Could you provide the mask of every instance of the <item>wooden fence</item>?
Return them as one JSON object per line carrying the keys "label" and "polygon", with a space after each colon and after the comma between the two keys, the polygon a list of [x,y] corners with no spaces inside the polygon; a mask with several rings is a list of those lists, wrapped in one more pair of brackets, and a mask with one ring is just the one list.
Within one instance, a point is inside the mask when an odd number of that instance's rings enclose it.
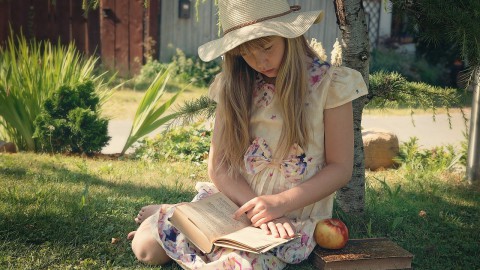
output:
{"label": "wooden fence", "polygon": [[98,46],[100,38],[98,10],[92,11],[86,17],[84,14],[81,1],[73,0],[67,0],[57,1],[55,6],[51,0],[4,0],[0,2],[0,42],[4,42],[8,37],[10,33],[10,27],[16,35],[21,32],[28,38],[35,38],[38,40],[49,40],[56,43],[59,40],[63,45],[73,41],[77,48],[89,55],[96,54],[100,55],[101,52]]}
{"label": "wooden fence", "polygon": [[[117,70],[120,75],[126,76],[136,74],[144,62],[144,40],[152,40],[158,44],[158,37],[159,33],[158,22],[159,6],[160,0],[149,0],[148,8],[144,8],[144,0],[101,0],[99,9],[91,10],[86,15],[82,7],[82,0],[58,0],[54,2],[50,0],[0,0],[0,44],[6,41],[10,33],[10,26],[15,34],[22,32],[28,38],[34,38],[38,40],[49,40],[53,42],[59,41],[63,44],[74,43],[78,49],[88,55],[96,55],[101,56],[102,62],[106,67]],[[158,57],[158,49],[155,53],[152,57]]]}
{"label": "wooden fence", "polygon": [[[196,56],[198,46],[219,36],[217,10],[213,0],[204,1],[195,9],[195,0],[148,0],[146,8],[143,0],[100,0],[99,8],[91,11],[86,15],[82,9],[82,0],[0,0],[0,43],[6,40],[9,34],[9,23],[16,34],[22,30],[27,37],[34,37],[38,39],[55,41],[59,39],[63,44],[74,42],[78,49],[89,55],[95,54],[101,56],[102,62],[105,66],[119,71],[120,75],[133,75],[139,72],[141,66],[145,61],[145,53],[150,53],[154,58],[164,62],[169,62],[176,53],[176,48],[180,49],[188,56]],[[309,38],[315,38],[322,42],[328,56],[336,39],[340,35],[334,10],[333,1],[307,0],[288,0],[291,5],[301,5],[302,11],[325,10],[324,20],[319,24],[313,26],[305,35]],[[186,13],[180,12],[185,5],[189,7]],[[369,0],[368,2],[379,2],[381,0]]]}

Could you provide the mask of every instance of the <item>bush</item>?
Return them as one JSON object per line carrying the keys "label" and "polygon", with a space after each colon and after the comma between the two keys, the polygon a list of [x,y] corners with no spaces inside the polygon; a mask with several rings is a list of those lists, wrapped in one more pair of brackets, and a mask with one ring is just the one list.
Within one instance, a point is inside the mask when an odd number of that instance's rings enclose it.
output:
{"label": "bush", "polygon": [[370,69],[370,73],[373,73],[381,71],[392,72],[396,72],[402,75],[410,81],[421,82],[436,86],[446,86],[449,82],[449,76],[447,76],[447,71],[443,66],[429,64],[425,58],[403,53],[399,53],[393,50],[385,49],[376,49],[371,53]]}
{"label": "bush", "polygon": [[41,112],[34,121],[35,129],[34,137],[37,138],[40,145],[40,150],[46,152],[62,152],[85,153],[89,154],[100,151],[107,143],[110,138],[108,135],[108,121],[99,117],[98,110],[99,98],[95,93],[95,88],[93,82],[89,81],[74,87],[66,86],[62,86],[50,97],[45,102]]}
{"label": "bush", "polygon": [[458,153],[453,146],[441,146],[430,149],[420,149],[418,142],[418,138],[413,137],[407,142],[403,143],[400,147],[400,151],[399,155],[395,160],[403,165],[408,171],[415,172],[426,171],[435,172],[447,170],[457,164],[465,165],[466,155],[466,151],[463,149]]}
{"label": "bush", "polygon": [[145,65],[143,65],[140,71],[139,75],[136,76],[133,81],[134,81],[134,89],[143,90],[147,89],[157,75],[157,74],[161,72],[167,68],[167,64],[163,64],[156,60],[152,60],[151,58],[147,58],[147,61]]}
{"label": "bush", "polygon": [[178,79],[183,82],[190,82],[192,81],[195,86],[203,87],[208,86],[212,82],[215,75],[220,71],[220,67],[216,61],[205,62],[201,61],[198,57],[187,57],[181,49],[177,49],[177,54],[173,58],[173,62],[175,66],[175,73]]}
{"label": "bush", "polygon": [[92,81],[101,103],[108,97],[108,92],[104,91],[106,83],[102,80],[106,74],[95,75],[95,68],[98,58],[90,57],[85,57],[74,47],[73,43],[67,46],[57,45],[47,42],[28,41],[22,34],[15,39],[12,34],[4,47],[0,46],[0,128],[4,130],[5,139],[15,143],[20,150],[35,151],[41,147],[33,137],[35,130],[34,121],[41,111],[45,101],[49,97],[62,85],[71,86],[87,81]]}
{"label": "bush", "polygon": [[[213,61],[207,63],[202,61],[196,57],[187,57],[182,50],[177,49],[177,54],[173,57],[171,65],[173,65],[172,74],[178,82],[187,83],[192,82],[194,86],[202,87],[206,87],[212,82],[215,75],[220,71],[220,67],[217,62]],[[161,72],[167,68],[168,64],[147,58],[146,64],[142,67],[139,75],[134,78],[134,88],[140,90],[145,90],[151,83],[157,74]]]}
{"label": "bush", "polygon": [[183,160],[197,162],[201,162],[207,159],[210,146],[211,136],[211,131],[203,127],[200,123],[193,124],[195,125],[174,128],[164,133],[160,134],[153,139],[147,138],[141,141],[133,156],[136,158],[152,161],[153,160]]}

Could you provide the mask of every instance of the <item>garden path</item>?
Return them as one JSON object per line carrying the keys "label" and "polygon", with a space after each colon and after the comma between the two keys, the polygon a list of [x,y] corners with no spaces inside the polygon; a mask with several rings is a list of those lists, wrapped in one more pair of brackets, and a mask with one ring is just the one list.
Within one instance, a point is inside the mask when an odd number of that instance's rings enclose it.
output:
{"label": "garden path", "polygon": [[[396,116],[388,115],[364,115],[362,121],[362,126],[364,129],[375,128],[385,129],[390,131],[397,135],[400,143],[408,141],[410,137],[417,137],[419,145],[424,148],[428,148],[451,144],[460,149],[461,142],[465,140],[464,133],[466,129],[465,122],[461,113],[457,112],[451,114],[451,129],[448,122],[448,118],[446,114],[437,114],[434,122],[431,114],[419,114],[412,117],[409,115]],[[126,141],[132,125],[132,120],[110,120],[109,127],[109,134],[112,138],[109,144],[102,149],[102,153],[107,154],[120,153]],[[466,117],[470,119],[470,110],[465,110]],[[153,136],[161,131],[159,129],[148,136]],[[469,125],[469,121],[467,121],[467,126]]]}

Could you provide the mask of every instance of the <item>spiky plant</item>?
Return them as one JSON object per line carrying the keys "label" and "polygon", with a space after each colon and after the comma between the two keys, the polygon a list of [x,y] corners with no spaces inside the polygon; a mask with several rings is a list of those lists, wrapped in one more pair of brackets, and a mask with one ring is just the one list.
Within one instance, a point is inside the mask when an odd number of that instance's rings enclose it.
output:
{"label": "spiky plant", "polygon": [[7,140],[14,142],[20,150],[35,151],[39,146],[33,137],[35,129],[33,120],[39,115],[44,102],[56,90],[63,85],[71,86],[86,81],[92,81],[96,92],[100,97],[100,105],[106,100],[109,92],[105,90],[104,74],[96,75],[94,71],[98,58],[92,57],[85,57],[74,47],[73,43],[65,46],[59,44],[55,45],[49,42],[27,41],[25,37],[21,34],[15,38],[12,33],[4,47],[0,47],[0,125]]}

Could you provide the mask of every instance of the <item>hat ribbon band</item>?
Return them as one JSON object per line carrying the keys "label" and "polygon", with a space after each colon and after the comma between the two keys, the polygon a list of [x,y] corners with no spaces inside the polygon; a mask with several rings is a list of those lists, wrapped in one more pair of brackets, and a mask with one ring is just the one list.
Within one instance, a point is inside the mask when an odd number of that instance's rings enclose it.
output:
{"label": "hat ribbon band", "polygon": [[238,25],[228,29],[224,31],[224,35],[232,31],[251,25],[274,18],[280,17],[288,14],[292,12],[297,11],[301,9],[301,6],[297,5],[293,5],[295,6],[290,6],[290,10],[287,11],[282,13],[265,17],[261,18]]}

